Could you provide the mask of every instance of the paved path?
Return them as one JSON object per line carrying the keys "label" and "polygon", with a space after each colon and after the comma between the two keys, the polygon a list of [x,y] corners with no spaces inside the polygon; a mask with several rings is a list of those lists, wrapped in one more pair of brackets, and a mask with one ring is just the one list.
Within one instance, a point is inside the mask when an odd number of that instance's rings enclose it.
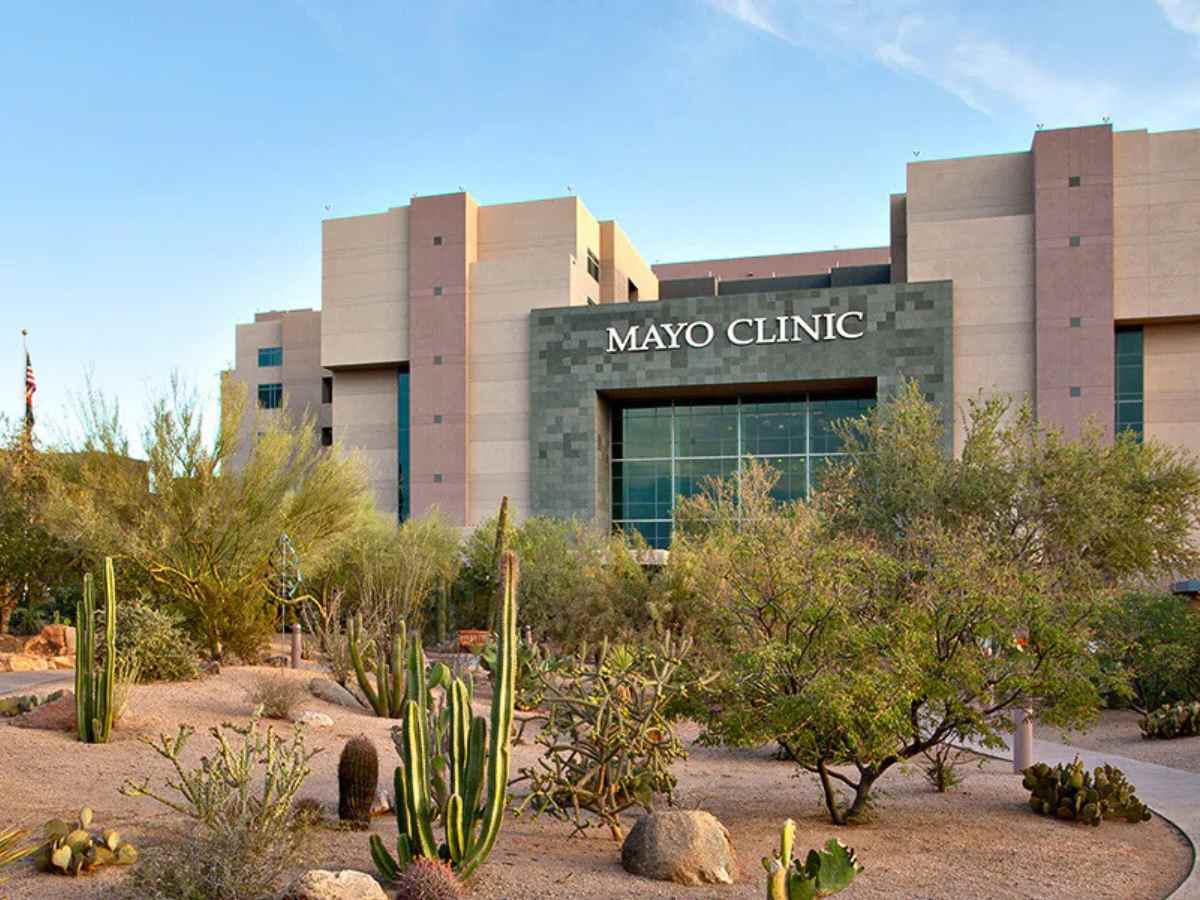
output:
{"label": "paved path", "polygon": [[0,696],[13,693],[28,693],[61,687],[73,687],[74,677],[74,670],[58,670],[54,671],[12,672],[0,673]]}
{"label": "paved path", "polygon": [[[1200,774],[1185,771],[1121,756],[1083,749],[1051,741],[1034,739],[1033,759],[1053,766],[1060,763],[1070,764],[1077,754],[1089,770],[1105,763],[1121,768],[1135,788],[1138,797],[1154,811],[1170,821],[1183,833],[1192,846],[1192,863],[1188,877],[1166,900],[1200,900],[1200,870],[1197,866],[1196,849],[1200,844]],[[1007,750],[979,751],[987,755],[1012,760],[1011,752]]]}

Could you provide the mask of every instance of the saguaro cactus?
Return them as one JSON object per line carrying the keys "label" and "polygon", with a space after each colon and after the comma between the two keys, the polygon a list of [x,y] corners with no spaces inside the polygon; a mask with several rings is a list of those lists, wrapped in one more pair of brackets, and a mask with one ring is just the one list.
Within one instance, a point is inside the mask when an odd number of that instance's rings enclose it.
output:
{"label": "saguaro cactus", "polygon": [[113,718],[113,688],[115,680],[116,591],[113,560],[105,557],[105,652],[102,669],[97,665],[96,654],[97,629],[94,580],[90,572],[84,575],[83,598],[77,605],[76,625],[77,635],[75,684],[77,733],[81,741],[89,743],[106,743],[109,739]]}
{"label": "saguaro cactus", "polygon": [[[430,737],[431,701],[429,691],[411,690],[400,728],[393,730],[403,763],[394,772],[396,818],[399,832],[394,858],[377,835],[371,838],[371,854],[382,875],[392,881],[417,857],[447,860],[462,878],[469,877],[491,852],[498,834],[506,804],[511,752],[511,729],[515,692],[517,641],[516,621],[518,572],[516,556],[511,552],[504,553],[496,632],[497,658],[490,721],[490,741],[485,718],[472,715],[469,684],[463,679],[455,679],[448,685],[449,732],[445,760],[450,777],[449,792],[443,805],[436,803],[430,785],[437,777],[435,760],[441,749]],[[440,846],[434,841],[433,824],[439,817],[445,829],[445,842]]]}

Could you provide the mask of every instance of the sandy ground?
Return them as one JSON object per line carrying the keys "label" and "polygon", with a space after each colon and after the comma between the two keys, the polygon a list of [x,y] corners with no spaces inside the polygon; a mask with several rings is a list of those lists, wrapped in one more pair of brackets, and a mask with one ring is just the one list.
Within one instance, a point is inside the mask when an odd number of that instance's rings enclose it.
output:
{"label": "sandy ground", "polygon": [[[729,828],[738,854],[741,876],[735,886],[690,888],[635,878],[620,869],[618,846],[599,830],[571,839],[568,826],[551,820],[507,819],[492,858],[476,879],[473,896],[484,898],[760,898],[763,892],[760,859],[777,844],[779,827],[787,816],[799,821],[797,847],[817,846],[835,834],[856,849],[866,869],[845,898],[905,898],[909,900],[993,898],[1163,898],[1181,880],[1190,861],[1190,850],[1170,826],[1158,819],[1139,826],[1108,822],[1097,830],[1032,815],[1018,780],[1005,764],[992,761],[966,769],[967,781],[951,794],[934,794],[919,773],[895,770],[882,781],[875,822],[848,829],[834,829],[822,815],[815,783],[788,764],[773,761],[768,750],[734,752],[692,746],[690,758],[677,767],[680,805],[710,810]],[[170,767],[136,739],[172,731],[183,720],[198,728],[188,755],[195,762],[206,748],[206,727],[228,720],[245,721],[251,710],[243,688],[265,669],[227,668],[220,676],[189,684],[144,686],[134,689],[130,710],[110,745],[80,745],[72,735],[0,726],[0,826],[14,822],[37,828],[46,818],[69,815],[83,803],[94,807],[97,825],[116,828],[151,853],[154,840],[179,818],[148,800],[124,798],[116,790],[125,778],[149,775],[160,783]],[[380,751],[383,772],[389,773],[397,758],[388,735],[391,722],[309,698],[301,707],[329,713],[336,727],[311,733],[310,744],[325,747],[302,794],[336,804],[336,756],[344,740],[362,732],[372,738]],[[79,879],[37,874],[23,864],[0,890],[12,898],[108,898],[122,895],[125,872],[117,868]],[[313,866],[371,870],[365,834],[321,831]],[[374,830],[390,843],[395,836],[393,819],[375,819]],[[530,763],[536,751],[528,744],[515,748],[515,766]],[[285,677],[308,679],[311,672],[286,672]],[[689,743],[697,731],[689,725],[682,732]]]}
{"label": "sandy ground", "polygon": [[1130,710],[1107,710],[1102,713],[1098,724],[1086,733],[1060,733],[1044,728],[1039,737],[1091,750],[1124,756],[1129,758],[1193,772],[1200,773],[1200,736],[1162,740],[1148,740],[1143,738],[1139,726],[1141,715]]}

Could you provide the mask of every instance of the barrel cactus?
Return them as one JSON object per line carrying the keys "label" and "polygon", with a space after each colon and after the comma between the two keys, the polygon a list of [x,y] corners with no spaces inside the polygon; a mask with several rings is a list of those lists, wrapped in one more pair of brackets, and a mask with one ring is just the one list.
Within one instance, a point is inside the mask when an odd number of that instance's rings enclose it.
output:
{"label": "barrel cactus", "polygon": [[395,900],[459,900],[463,895],[462,886],[452,867],[444,861],[418,857],[396,879],[397,891]]}
{"label": "barrel cactus", "polygon": [[1103,820],[1121,818],[1132,824],[1150,819],[1150,811],[1136,796],[1133,787],[1119,769],[1106,765],[1098,767],[1089,773],[1077,756],[1072,764],[1052,767],[1040,762],[1023,771],[1023,786],[1030,791],[1029,805],[1034,812],[1068,821],[1074,821],[1098,827]]}
{"label": "barrel cactus", "polygon": [[361,829],[369,828],[371,811],[376,796],[379,764],[377,751],[372,741],[362,734],[346,742],[339,759],[338,770],[339,802],[338,813],[339,819]]}
{"label": "barrel cactus", "polygon": [[768,873],[767,900],[812,900],[833,895],[847,888],[863,868],[858,862],[854,851],[835,839],[827,841],[824,850],[811,849],[803,863],[792,856],[795,833],[795,822],[789,818],[783,826],[779,853],[762,861]]}

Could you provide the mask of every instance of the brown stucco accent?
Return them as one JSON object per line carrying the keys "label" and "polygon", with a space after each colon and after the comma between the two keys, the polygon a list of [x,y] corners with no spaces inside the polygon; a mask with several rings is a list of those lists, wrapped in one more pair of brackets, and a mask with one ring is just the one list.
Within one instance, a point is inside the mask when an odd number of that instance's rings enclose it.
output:
{"label": "brown stucco accent", "polygon": [[[1033,140],[1035,275],[1035,397],[1038,416],[1044,423],[1061,426],[1068,435],[1074,435],[1091,418],[1111,437],[1113,429],[1114,388],[1113,185],[1113,135],[1109,125],[1039,131]],[[1073,176],[1079,178],[1079,186],[1069,186]],[[1079,319],[1079,327],[1071,327],[1072,317]],[[1079,389],[1079,396],[1071,396],[1073,386]]]}
{"label": "brown stucco accent", "polygon": [[468,498],[469,401],[468,382],[470,299],[469,272],[476,255],[476,204],[464,193],[413,198],[409,219],[410,444],[410,511],[419,515],[435,505],[453,525],[467,524]]}

